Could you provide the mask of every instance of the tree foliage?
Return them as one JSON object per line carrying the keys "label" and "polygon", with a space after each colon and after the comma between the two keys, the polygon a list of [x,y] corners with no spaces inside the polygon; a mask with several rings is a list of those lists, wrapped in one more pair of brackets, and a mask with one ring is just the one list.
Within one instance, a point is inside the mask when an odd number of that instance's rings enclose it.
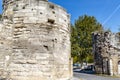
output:
{"label": "tree foliage", "polygon": [[95,17],[91,16],[83,15],[85,16],[80,16],[75,22],[73,26],[72,24],[71,31],[72,31],[71,38],[71,44],[72,56],[74,59],[74,63],[76,62],[80,62],[80,63],[84,61],[91,62],[93,61],[92,48],[92,35],[91,37],[92,32],[97,31],[102,31],[103,29],[101,24],[97,21]]}

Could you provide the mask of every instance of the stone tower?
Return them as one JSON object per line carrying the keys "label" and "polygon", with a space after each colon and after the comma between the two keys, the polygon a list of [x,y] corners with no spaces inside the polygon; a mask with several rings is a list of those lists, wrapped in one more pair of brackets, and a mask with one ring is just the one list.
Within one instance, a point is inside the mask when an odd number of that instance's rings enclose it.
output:
{"label": "stone tower", "polygon": [[2,21],[0,25],[0,53],[0,61],[1,67],[0,65],[0,70],[3,74],[3,78],[8,78],[14,80],[70,80],[72,76],[71,57],[70,52],[71,54],[70,43],[70,20],[69,16],[65,10],[61,7],[52,3],[51,3],[46,0],[3,0],[3,14]]}

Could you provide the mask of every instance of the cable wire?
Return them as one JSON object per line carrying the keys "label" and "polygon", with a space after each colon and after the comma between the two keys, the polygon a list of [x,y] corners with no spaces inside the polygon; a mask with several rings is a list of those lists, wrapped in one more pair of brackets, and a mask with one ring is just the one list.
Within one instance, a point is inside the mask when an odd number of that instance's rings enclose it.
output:
{"label": "cable wire", "polygon": [[120,3],[115,9],[108,17],[103,23],[104,26],[112,17],[120,8]]}

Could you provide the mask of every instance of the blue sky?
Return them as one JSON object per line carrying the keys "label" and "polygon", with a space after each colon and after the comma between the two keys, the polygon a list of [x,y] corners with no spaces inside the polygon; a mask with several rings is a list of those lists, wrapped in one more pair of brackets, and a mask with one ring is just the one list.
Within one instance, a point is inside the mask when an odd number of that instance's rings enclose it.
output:
{"label": "blue sky", "polygon": [[[106,29],[109,28],[114,32],[118,32],[118,30],[120,27],[120,0],[48,0],[59,5],[65,8],[67,11],[71,16],[71,22],[74,23],[74,22],[78,17],[83,15],[86,14],[91,16],[95,16],[98,21],[102,24],[103,24]],[[2,0],[0,0],[0,13],[2,13]]]}
{"label": "blue sky", "polygon": [[92,16],[95,16],[100,23],[103,24],[103,25],[105,28],[106,29],[110,28],[112,31],[113,32],[118,32],[118,30],[120,27],[120,0],[48,0],[50,1],[60,5],[67,9],[68,13],[72,14],[71,15],[71,22],[74,23],[74,21],[79,17],[77,16],[81,16],[85,14]]}

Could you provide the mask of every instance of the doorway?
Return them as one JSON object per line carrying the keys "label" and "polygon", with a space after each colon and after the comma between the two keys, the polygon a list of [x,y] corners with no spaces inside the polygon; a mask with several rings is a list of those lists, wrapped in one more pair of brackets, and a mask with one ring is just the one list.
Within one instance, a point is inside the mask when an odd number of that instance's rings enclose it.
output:
{"label": "doorway", "polygon": [[118,61],[118,73],[120,76],[120,61]]}

